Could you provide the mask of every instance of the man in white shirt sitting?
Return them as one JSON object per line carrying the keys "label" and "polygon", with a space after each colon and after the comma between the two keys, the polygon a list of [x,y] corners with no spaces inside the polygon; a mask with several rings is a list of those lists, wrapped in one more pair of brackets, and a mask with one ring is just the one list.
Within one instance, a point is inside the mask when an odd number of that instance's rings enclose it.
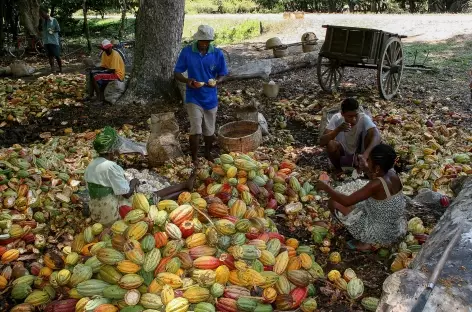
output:
{"label": "man in white shirt sitting", "polygon": [[367,166],[367,160],[372,149],[381,142],[381,138],[380,133],[370,117],[360,110],[358,101],[353,98],[346,98],[341,105],[341,112],[337,113],[330,119],[325,131],[320,140],[320,146],[326,147],[329,159],[335,168],[337,174],[342,173],[342,167],[351,167],[363,169]]}

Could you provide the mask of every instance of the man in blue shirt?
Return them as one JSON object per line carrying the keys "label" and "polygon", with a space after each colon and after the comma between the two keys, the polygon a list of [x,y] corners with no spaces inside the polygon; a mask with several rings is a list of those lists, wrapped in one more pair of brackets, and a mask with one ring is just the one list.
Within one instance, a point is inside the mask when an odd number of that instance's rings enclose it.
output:
{"label": "man in blue shirt", "polygon": [[56,59],[59,68],[59,72],[62,72],[62,64],[60,56],[60,49],[59,36],[60,28],[59,24],[55,18],[49,16],[48,9],[44,8],[40,8],[40,15],[42,19],[42,35],[43,45],[45,50],[48,57],[52,73],[54,70],[54,58]]}
{"label": "man in blue shirt", "polygon": [[[197,166],[197,159],[200,137],[203,134],[205,145],[205,158],[210,161],[213,161],[211,154],[214,138],[216,116],[218,105],[217,86],[228,72],[223,53],[220,49],[216,48],[212,43],[214,39],[214,31],[210,26],[204,25],[200,25],[197,32],[193,37],[195,42],[182,49],[174,70],[174,75],[177,80],[187,85],[186,92],[185,106],[190,120],[190,135],[189,142],[193,164]],[[188,74],[188,78],[183,75],[186,70]]]}

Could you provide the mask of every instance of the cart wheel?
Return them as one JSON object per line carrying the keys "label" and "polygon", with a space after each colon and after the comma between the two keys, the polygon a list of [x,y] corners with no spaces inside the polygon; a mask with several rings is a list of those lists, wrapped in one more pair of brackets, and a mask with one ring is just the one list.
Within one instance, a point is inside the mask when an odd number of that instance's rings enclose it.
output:
{"label": "cart wheel", "polygon": [[332,92],[337,90],[341,81],[343,77],[344,67],[340,65],[339,61],[327,58],[320,55],[318,57],[317,72],[318,80],[321,87],[324,91],[328,92]]}
{"label": "cart wheel", "polygon": [[394,97],[398,90],[402,76],[404,64],[403,51],[401,40],[397,37],[393,37],[388,40],[382,53],[381,63],[378,64],[378,74],[377,76],[379,92],[384,99],[389,100]]}
{"label": "cart wheel", "polygon": [[41,40],[38,40],[35,45],[35,49],[38,55],[42,56],[42,57],[46,55],[46,52]]}

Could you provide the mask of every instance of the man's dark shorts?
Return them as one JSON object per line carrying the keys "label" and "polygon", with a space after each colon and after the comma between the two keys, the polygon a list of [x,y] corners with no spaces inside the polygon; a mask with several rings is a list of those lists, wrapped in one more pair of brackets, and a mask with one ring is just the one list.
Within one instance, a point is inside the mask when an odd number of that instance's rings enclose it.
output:
{"label": "man's dark shorts", "polygon": [[45,44],[44,46],[46,53],[47,56],[53,56],[57,58],[61,57],[60,56],[60,46],[55,44]]}

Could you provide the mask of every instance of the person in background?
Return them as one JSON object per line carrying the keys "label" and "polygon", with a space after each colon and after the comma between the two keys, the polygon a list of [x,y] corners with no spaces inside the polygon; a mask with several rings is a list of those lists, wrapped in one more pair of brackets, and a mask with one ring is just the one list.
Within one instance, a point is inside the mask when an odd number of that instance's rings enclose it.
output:
{"label": "person in background", "polygon": [[379,144],[372,149],[368,157],[366,172],[370,181],[361,189],[348,196],[338,192],[322,181],[317,182],[317,189],[326,192],[330,198],[328,206],[332,213],[347,229],[355,239],[347,243],[349,248],[361,251],[370,251],[381,245],[388,245],[395,242],[406,234],[407,225],[405,213],[406,201],[402,191],[403,186],[399,177],[393,168],[397,159],[397,155],[391,145]]}
{"label": "person in background", "polygon": [[342,173],[342,167],[359,167],[362,171],[367,165],[366,161],[373,148],[381,142],[381,138],[380,133],[370,117],[364,113],[359,111],[359,104],[357,100],[353,98],[346,98],[341,105],[341,112],[337,113],[330,119],[325,131],[320,140],[320,146],[326,147],[329,159],[335,168],[337,174]]}
{"label": "person in background", "polygon": [[49,63],[51,68],[51,72],[54,72],[54,57],[58,64],[60,74],[62,71],[62,62],[60,54],[60,43],[59,39],[60,31],[60,27],[58,21],[54,18],[49,15],[48,9],[41,7],[40,11],[42,34],[42,41],[46,54],[48,57]]}
{"label": "person in background", "polygon": [[[211,153],[214,140],[215,124],[218,107],[217,86],[228,72],[223,52],[212,44],[214,37],[214,29],[206,25],[200,25],[197,32],[193,37],[194,42],[186,47],[182,49],[175,67],[174,72],[175,79],[187,85],[186,92],[185,106],[190,120],[190,134],[189,141],[193,165],[197,165],[197,159],[200,137],[203,134],[205,145],[204,155],[207,160],[213,161]],[[188,78],[182,74],[187,71],[188,73]]]}
{"label": "person in background", "polygon": [[[107,126],[97,135],[93,143],[93,146],[98,155],[86,168],[84,176],[90,197],[89,206],[90,215],[93,220],[107,226],[111,225],[120,218],[119,211],[119,207],[123,205],[130,205],[129,199],[134,193],[139,185],[139,180],[133,179],[129,183],[125,177],[124,169],[114,161],[118,154],[119,141],[117,132],[112,128]],[[180,193],[187,190],[192,192],[196,176],[194,171],[187,182],[170,186],[159,191],[156,195],[162,199],[170,199],[177,198]]]}
{"label": "person in background", "polygon": [[97,94],[99,102],[104,102],[104,90],[107,84],[112,81],[116,80],[123,81],[125,77],[125,65],[123,60],[121,56],[118,52],[113,49],[113,45],[107,38],[101,42],[100,49],[104,51],[102,54],[100,67],[91,69],[89,75],[90,75],[89,79],[92,86],[89,86],[89,98],[93,98],[94,94]]}

